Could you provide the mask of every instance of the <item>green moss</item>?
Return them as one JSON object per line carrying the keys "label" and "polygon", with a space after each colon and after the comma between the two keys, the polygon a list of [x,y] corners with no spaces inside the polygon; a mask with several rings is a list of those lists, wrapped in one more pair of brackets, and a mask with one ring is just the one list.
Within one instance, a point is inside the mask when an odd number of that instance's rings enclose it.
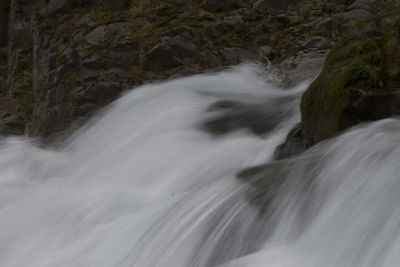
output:
{"label": "green moss", "polygon": [[392,59],[399,58],[398,53],[399,42],[393,37],[393,28],[398,16],[388,16],[366,21],[360,23],[349,29],[331,50],[324,64],[323,70],[316,80],[310,86],[303,96],[301,105],[303,129],[306,135],[312,138],[315,143],[332,136],[341,130],[341,121],[344,110],[352,103],[353,99],[358,96],[357,92],[361,91],[376,90],[384,90],[378,87],[378,84],[382,79],[391,78],[397,79],[400,62]]}

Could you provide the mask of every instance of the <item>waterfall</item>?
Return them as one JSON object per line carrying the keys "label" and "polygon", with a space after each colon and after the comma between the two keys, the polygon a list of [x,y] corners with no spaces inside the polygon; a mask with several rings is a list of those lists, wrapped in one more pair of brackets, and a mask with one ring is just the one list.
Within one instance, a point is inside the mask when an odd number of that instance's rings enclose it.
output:
{"label": "waterfall", "polygon": [[[0,267],[107,267],[111,266],[164,267],[258,266],[285,267],[398,267],[400,247],[399,229],[400,223],[400,146],[400,122],[393,119],[362,125],[336,138],[316,146],[299,157],[273,162],[272,157],[276,146],[282,142],[290,128],[300,120],[298,108],[301,95],[307,82],[289,90],[279,89],[270,78],[256,67],[247,65],[215,74],[206,74],[146,85],[132,90],[100,112],[79,130],[53,147],[42,148],[34,139],[7,137],[0,140]],[[244,127],[219,136],[207,133],[201,123],[220,115],[221,110],[210,109],[217,101],[229,101],[262,108],[269,129],[259,137]],[[241,171],[258,164],[262,167]]]}

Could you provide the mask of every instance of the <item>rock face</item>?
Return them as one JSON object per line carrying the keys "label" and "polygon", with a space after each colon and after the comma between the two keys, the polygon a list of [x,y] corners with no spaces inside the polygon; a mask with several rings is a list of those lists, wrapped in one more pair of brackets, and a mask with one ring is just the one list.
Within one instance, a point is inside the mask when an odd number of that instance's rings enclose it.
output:
{"label": "rock face", "polygon": [[400,18],[399,14],[393,14],[368,20],[355,25],[340,39],[330,52],[324,64],[322,72],[303,95],[301,105],[302,118],[301,122],[289,135],[286,142],[278,149],[277,157],[282,158],[303,151],[307,148],[321,141],[336,135],[344,130],[361,122],[377,120],[400,115],[400,39],[398,33]]}
{"label": "rock face", "polygon": [[[257,61],[278,66],[284,72],[297,66],[310,66],[310,75],[315,72],[325,54],[345,29],[343,22],[350,24],[381,11],[380,0],[371,3],[366,0],[349,1],[333,0],[308,1],[302,0],[267,1],[253,0],[246,1],[230,0],[137,0],[49,0],[5,0],[0,2],[0,19],[4,20],[0,25],[0,133],[24,134],[44,136],[64,130],[74,122],[83,120],[93,111],[113,101],[122,91],[132,88],[145,82],[201,72],[249,61]],[[365,13],[361,16],[346,13],[354,10]],[[307,77],[293,77],[293,83]],[[307,60],[308,55],[314,55],[312,60]]]}
{"label": "rock face", "polygon": [[147,57],[146,68],[151,71],[158,72],[168,69],[177,67],[182,66],[194,64],[196,61],[197,53],[197,49],[195,45],[190,41],[184,38],[179,36],[173,37],[165,37],[161,39],[159,43],[150,50]]}
{"label": "rock face", "polygon": [[267,13],[274,14],[279,13],[283,11],[290,5],[292,5],[296,3],[301,2],[301,0],[258,0],[253,4],[253,8],[258,11],[256,12],[263,13]]}

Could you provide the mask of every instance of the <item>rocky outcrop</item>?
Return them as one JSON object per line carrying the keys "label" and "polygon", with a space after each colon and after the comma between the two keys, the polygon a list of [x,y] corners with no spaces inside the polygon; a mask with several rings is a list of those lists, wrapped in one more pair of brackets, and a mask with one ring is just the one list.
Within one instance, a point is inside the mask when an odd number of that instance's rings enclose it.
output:
{"label": "rocky outcrop", "polygon": [[277,158],[283,158],[303,151],[309,147],[321,141],[334,136],[346,129],[362,122],[377,120],[400,115],[400,40],[399,36],[400,26],[400,16],[396,13],[370,19],[357,24],[350,29],[346,33],[331,50],[324,64],[323,70],[315,81],[311,85],[303,96],[301,104],[302,119],[300,124],[291,131],[285,143],[277,149]]}
{"label": "rocky outcrop", "polygon": [[[111,1],[107,0],[50,0],[36,0],[30,1],[10,0],[1,2],[0,11],[8,14],[10,26],[7,38],[7,71],[1,73],[0,80],[3,87],[0,104],[0,132],[45,136],[66,129],[75,121],[84,120],[93,111],[111,102],[123,91],[149,81],[202,72],[248,61],[254,61],[277,66],[288,86],[315,73],[327,50],[332,46],[344,29],[343,22],[350,24],[364,16],[346,13],[355,10],[366,10],[371,16],[382,8],[376,5],[369,9],[366,0],[349,1],[331,0],[307,1],[274,1],[198,0],[194,1],[180,0],[142,0],[138,1],[124,0]],[[309,72],[303,76],[292,78],[289,71],[303,65]],[[2,27],[1,34],[7,34]],[[313,55],[310,61],[308,55]]]}

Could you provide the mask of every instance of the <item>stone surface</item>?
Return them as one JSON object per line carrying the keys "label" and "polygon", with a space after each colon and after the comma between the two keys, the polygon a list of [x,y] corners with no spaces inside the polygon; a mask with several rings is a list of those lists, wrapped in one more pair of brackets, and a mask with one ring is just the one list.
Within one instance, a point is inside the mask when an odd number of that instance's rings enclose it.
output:
{"label": "stone surface", "polygon": [[47,8],[47,14],[51,15],[52,14],[59,12],[61,12],[65,11],[70,7],[69,4],[69,0],[51,0],[48,5]]}
{"label": "stone surface", "polygon": [[[286,87],[315,75],[319,70],[326,51],[346,29],[346,25],[367,17],[384,14],[385,10],[396,10],[396,1],[387,2],[360,0],[353,1],[337,0],[300,1],[224,0],[219,1],[209,0],[190,1],[182,0],[145,0],[141,1],[121,0],[55,0],[47,1],[43,0],[21,1],[12,0],[0,2],[0,12],[9,14],[10,30],[0,47],[0,97],[10,103],[15,103],[16,109],[3,108],[0,114],[0,121],[8,117],[5,130],[11,132],[13,124],[19,133],[23,127],[26,134],[45,136],[63,130],[76,120],[83,122],[88,114],[115,99],[121,91],[151,81],[184,76],[246,62],[260,61],[270,67],[276,68]],[[379,82],[383,86],[397,86],[398,80],[391,78],[386,78]],[[394,72],[393,61],[384,63],[384,68]],[[4,36],[6,27],[1,24],[0,31]],[[299,76],[298,67],[306,70]]]}
{"label": "stone surface", "polygon": [[150,50],[147,58],[146,69],[153,71],[161,71],[167,68],[171,68],[181,66],[187,64],[187,65],[195,63],[196,59],[196,47],[193,43],[186,39],[179,36],[175,37],[165,37],[156,45]]}
{"label": "stone surface", "polygon": [[396,29],[399,17],[398,15],[390,15],[382,17],[378,17],[372,20],[368,20],[351,28],[338,42],[330,52],[324,64],[324,69],[303,95],[301,105],[302,118],[300,126],[294,129],[288,136],[287,141],[278,149],[276,157],[280,158],[289,156],[293,153],[300,152],[317,143],[334,136],[351,127],[365,121],[372,121],[400,115],[400,42],[396,35]]}
{"label": "stone surface", "polygon": [[297,2],[301,2],[298,0],[259,0],[254,3],[253,8],[257,11],[261,13],[268,13],[275,14],[284,11],[288,6]]}

